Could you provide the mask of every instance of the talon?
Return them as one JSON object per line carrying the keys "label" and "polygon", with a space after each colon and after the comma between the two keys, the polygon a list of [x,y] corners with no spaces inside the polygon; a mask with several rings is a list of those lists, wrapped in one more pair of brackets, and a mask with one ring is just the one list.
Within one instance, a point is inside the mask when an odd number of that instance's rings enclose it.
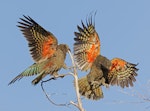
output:
{"label": "talon", "polygon": [[109,84],[105,83],[103,83],[101,84],[107,88],[109,88]]}
{"label": "talon", "polygon": [[66,76],[64,75],[60,75],[61,78],[64,78]]}
{"label": "talon", "polygon": [[97,81],[93,81],[92,80],[91,85],[95,87],[99,87],[100,85],[101,84]]}

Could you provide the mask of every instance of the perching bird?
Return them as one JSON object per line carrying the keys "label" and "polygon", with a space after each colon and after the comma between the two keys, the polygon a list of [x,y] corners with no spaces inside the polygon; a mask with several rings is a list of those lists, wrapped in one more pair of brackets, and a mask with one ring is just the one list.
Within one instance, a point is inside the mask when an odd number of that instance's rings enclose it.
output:
{"label": "perching bird", "polygon": [[100,40],[98,34],[95,29],[95,22],[93,25],[92,16],[87,22],[86,26],[81,20],[82,25],[82,29],[80,26],[77,26],[79,32],[75,32],[75,36],[74,41],[75,39],[74,48],[74,53],[75,61],[78,67],[81,71],[86,71],[89,69],[90,71],[86,76],[80,79],[79,80],[79,88],[80,94],[84,96],[89,99],[97,100],[103,97],[103,94],[100,86],[103,85],[108,86],[109,84],[113,85],[117,84],[116,85],[123,87],[122,88],[130,86],[133,86],[133,82],[135,82],[135,76],[137,76],[136,70],[137,71],[138,69],[136,68],[136,64],[133,64],[119,58],[115,58],[111,60],[108,59],[100,54]]}
{"label": "perching bird", "polygon": [[57,38],[50,32],[47,31],[37,23],[31,18],[28,16],[24,16],[24,18],[20,18],[21,20],[21,22],[17,22],[20,24],[18,26],[27,40],[28,41],[28,45],[30,49],[30,52],[35,63],[29,67],[24,71],[12,80],[9,84],[11,84],[15,82],[16,80],[20,80],[22,78],[26,76],[30,76],[37,75],[37,76],[32,82],[33,85],[35,85],[47,75],[49,74],[55,77],[59,76],[58,75],[58,71],[62,68],[66,68],[65,62],[66,54],[70,49],[69,49],[68,45],[64,44],[58,44]]}

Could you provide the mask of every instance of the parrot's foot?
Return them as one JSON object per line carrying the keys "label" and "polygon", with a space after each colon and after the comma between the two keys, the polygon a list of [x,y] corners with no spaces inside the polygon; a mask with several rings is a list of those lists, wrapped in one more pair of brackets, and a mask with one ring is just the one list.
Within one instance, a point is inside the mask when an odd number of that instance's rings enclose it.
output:
{"label": "parrot's foot", "polygon": [[92,81],[90,84],[94,87],[96,88],[100,86],[100,85],[99,81]]}
{"label": "parrot's foot", "polygon": [[62,75],[54,75],[54,77],[55,79],[60,78],[62,78],[66,76],[65,74],[60,74]]}
{"label": "parrot's foot", "polygon": [[109,84],[105,83],[105,78],[102,78],[98,81],[92,81],[91,84],[92,85],[96,87],[98,87],[102,85],[106,87],[107,88],[109,88]]}
{"label": "parrot's foot", "polygon": [[101,84],[107,88],[109,88],[109,84],[105,83],[103,83]]}
{"label": "parrot's foot", "polygon": [[109,83],[108,85],[105,81],[105,78],[102,78],[101,80],[101,84],[107,88],[109,88]]}
{"label": "parrot's foot", "polygon": [[67,66],[65,63],[63,66],[64,69],[69,69],[70,70],[74,68],[73,66]]}

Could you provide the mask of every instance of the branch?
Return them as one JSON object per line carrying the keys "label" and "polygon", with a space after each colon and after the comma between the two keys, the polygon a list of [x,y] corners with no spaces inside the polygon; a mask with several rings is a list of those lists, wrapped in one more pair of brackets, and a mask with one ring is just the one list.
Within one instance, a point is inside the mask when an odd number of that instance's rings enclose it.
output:
{"label": "branch", "polygon": [[49,81],[52,80],[56,80],[56,78],[60,78],[64,77],[68,75],[72,75],[70,74],[61,74],[63,75],[59,75],[56,77],[52,77],[49,79],[41,82],[41,86],[42,90],[44,93],[46,97],[50,102],[51,103],[54,105],[59,106],[66,106],[66,107],[70,104],[58,104],[53,101],[49,96],[44,89],[43,85],[44,83]]}
{"label": "branch", "polygon": [[[73,70],[74,71],[72,71],[67,74],[63,74],[59,75],[56,77],[52,77],[49,79],[41,82],[41,86],[42,90],[44,93],[46,97],[49,101],[51,103],[54,105],[59,106],[66,106],[66,107],[72,104],[73,105],[79,109],[81,111],[85,111],[82,106],[82,104],[79,91],[78,82],[78,77],[76,69],[76,65],[75,64],[74,59],[70,51],[68,51],[72,62],[73,68],[72,66]],[[74,78],[74,82],[77,99],[77,102],[70,101],[68,104],[58,104],[53,101],[49,96],[44,89],[43,84],[43,83],[47,82],[51,80],[56,80],[58,78],[62,78],[68,75],[72,75]]]}
{"label": "branch", "polygon": [[[41,88],[42,88],[42,90],[44,93],[49,102],[52,103],[53,105],[55,105],[55,106],[65,106],[68,107],[69,105],[73,105],[77,107],[79,107],[76,104],[77,101],[76,102],[71,101],[65,104],[65,103],[64,104],[59,104],[54,102],[49,96],[45,90],[44,88],[43,85],[45,82],[51,81],[51,80],[56,80],[56,78],[52,77],[50,79],[41,82]],[[71,71],[70,74],[68,74],[68,75],[72,75],[73,76],[73,74],[71,74]],[[59,76],[60,78],[61,76]],[[66,74],[67,75],[67,74]],[[57,77],[58,78],[58,77]]]}
{"label": "branch", "polygon": [[68,51],[72,62],[73,68],[73,72],[74,74],[73,75],[75,83],[74,81],[75,85],[75,87],[77,99],[78,104],[74,103],[75,102],[70,101],[71,104],[75,106],[81,111],[85,111],[82,106],[82,104],[79,92],[78,81],[78,77],[76,69],[76,65],[75,64],[74,59],[70,51]]}

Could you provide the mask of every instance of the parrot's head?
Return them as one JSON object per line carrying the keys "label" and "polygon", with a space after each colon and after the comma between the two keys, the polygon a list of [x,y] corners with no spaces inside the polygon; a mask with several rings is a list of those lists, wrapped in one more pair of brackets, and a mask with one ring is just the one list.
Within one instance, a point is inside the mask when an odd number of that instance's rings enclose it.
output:
{"label": "parrot's head", "polygon": [[65,54],[69,51],[70,51],[70,49],[68,45],[66,44],[60,44],[59,43],[58,48],[63,51],[64,55]]}

